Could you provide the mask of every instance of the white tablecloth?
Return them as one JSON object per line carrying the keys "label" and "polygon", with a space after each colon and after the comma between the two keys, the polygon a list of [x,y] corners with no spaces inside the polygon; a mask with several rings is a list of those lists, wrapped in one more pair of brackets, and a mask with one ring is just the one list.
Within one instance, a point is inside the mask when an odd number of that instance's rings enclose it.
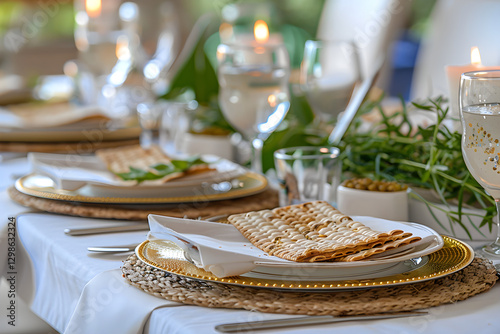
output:
{"label": "white tablecloth", "polygon": [[[18,234],[24,247],[18,244],[18,274],[17,290],[28,302],[34,312],[60,332],[75,333],[141,333],[144,326],[144,333],[180,333],[184,334],[215,333],[214,326],[222,323],[283,318],[291,316],[275,314],[266,314],[241,310],[213,309],[174,303],[151,296],[127,284],[121,276],[119,268],[127,255],[113,255],[91,254],[86,251],[86,246],[99,246],[138,243],[146,239],[146,232],[133,232],[74,237],[64,235],[63,230],[70,227],[89,227],[128,223],[110,220],[71,217],[44,213],[29,213],[18,216]],[[500,286],[495,286],[492,290],[458,303],[429,309],[429,316],[353,323],[349,322],[311,327],[297,327],[280,330],[262,331],[262,333],[407,333],[498,333],[500,328]],[[3,190],[0,194],[0,206],[11,212],[24,210],[9,200]],[[5,174],[1,174],[3,184],[8,184],[11,180],[5,180]],[[14,170],[23,172],[21,167],[13,163]],[[6,246],[0,241],[1,255]]]}

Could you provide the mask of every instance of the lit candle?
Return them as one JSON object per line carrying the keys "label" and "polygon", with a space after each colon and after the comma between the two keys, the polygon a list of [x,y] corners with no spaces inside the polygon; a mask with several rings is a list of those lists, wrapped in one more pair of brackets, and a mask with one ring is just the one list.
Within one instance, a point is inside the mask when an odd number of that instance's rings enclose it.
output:
{"label": "lit candle", "polygon": [[97,17],[101,15],[102,5],[102,4],[101,0],[85,0],[85,9],[89,17],[93,17],[91,18]]}
{"label": "lit candle", "polygon": [[466,65],[460,66],[446,66],[445,68],[448,81],[449,94],[450,104],[450,109],[447,115],[452,118],[459,119],[459,94],[460,78],[462,73],[475,71],[482,70],[491,70],[500,69],[500,67],[487,67],[482,65],[480,53],[478,47],[471,47],[471,63]]}
{"label": "lit candle", "polygon": [[270,34],[268,26],[264,20],[257,20],[254,24],[253,33],[241,34],[236,34],[232,26],[226,23],[221,24],[220,31],[223,42],[227,42],[231,44],[238,45],[246,45],[255,47],[269,45],[276,45],[283,44],[283,38],[281,34],[276,33]]}
{"label": "lit candle", "polygon": [[269,39],[269,30],[267,25],[265,21],[261,20],[257,20],[254,25],[254,36],[256,41],[259,45],[267,43]]}

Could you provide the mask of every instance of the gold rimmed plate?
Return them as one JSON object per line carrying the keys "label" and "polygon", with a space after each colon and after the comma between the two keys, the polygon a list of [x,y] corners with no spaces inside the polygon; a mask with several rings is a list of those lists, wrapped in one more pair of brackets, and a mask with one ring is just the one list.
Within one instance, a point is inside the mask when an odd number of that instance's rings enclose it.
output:
{"label": "gold rimmed plate", "polygon": [[256,194],[265,190],[268,184],[267,180],[263,175],[251,172],[247,172],[232,179],[227,181],[211,183],[212,182],[203,183],[195,187],[182,187],[171,189],[163,189],[143,191],[130,191],[125,192],[121,195],[117,193],[109,194],[102,190],[97,191],[95,187],[88,185],[72,191],[57,188],[53,180],[49,177],[37,174],[29,174],[17,180],[15,184],[15,188],[22,193],[39,198],[85,203],[128,204],[140,204],[144,203],[153,204],[159,204],[197,202],[204,202],[240,198]]}
{"label": "gold rimmed plate", "polygon": [[[197,267],[186,259],[183,251],[172,242],[164,241],[145,241],[136,248],[136,254],[140,260],[160,270],[202,281],[210,281],[225,284],[292,291],[314,291],[345,290],[384,287],[427,281],[451,274],[464,268],[471,263],[474,257],[474,252],[468,245],[454,238],[443,236],[444,246],[439,250],[428,255],[400,262],[389,268],[370,273],[370,275],[361,275],[349,277],[338,277],[330,279],[318,279],[312,274],[309,279],[303,276],[298,280],[288,275],[285,268],[282,275],[262,275],[256,270],[243,275],[223,278],[219,278],[209,272]],[[332,270],[332,278],[336,271]]]}

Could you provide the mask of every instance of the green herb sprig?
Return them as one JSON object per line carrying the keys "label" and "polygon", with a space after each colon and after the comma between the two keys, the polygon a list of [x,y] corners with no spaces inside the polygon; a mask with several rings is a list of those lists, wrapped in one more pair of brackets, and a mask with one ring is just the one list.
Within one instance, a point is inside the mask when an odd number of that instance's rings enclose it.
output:
{"label": "green herb sprig", "polygon": [[129,172],[123,173],[114,173],[120,178],[127,181],[131,180],[136,181],[139,183],[149,180],[155,180],[160,179],[168,175],[176,173],[181,173],[186,171],[192,167],[196,165],[207,164],[206,162],[197,156],[189,158],[185,160],[171,160],[169,164],[156,164],[150,167],[151,170],[145,170],[129,166]]}
{"label": "green herb sprig", "polygon": [[[413,126],[409,119],[410,112],[403,100],[401,111],[389,114],[385,113],[380,104],[380,100],[368,102],[362,107],[361,114],[371,111],[377,112],[382,119],[368,131],[361,131],[361,118],[358,117],[345,136],[341,144],[343,167],[347,174],[362,177],[369,177],[375,180],[396,180],[418,188],[424,188],[433,190],[445,208],[425,199],[413,190],[409,195],[424,202],[429,209],[436,209],[445,213],[448,219],[449,228],[452,232],[458,223],[471,238],[468,225],[479,232],[479,228],[487,224],[491,231],[496,210],[492,199],[469,173],[461,154],[461,134],[448,128],[444,123],[449,109],[443,107],[445,100],[440,97],[436,99],[430,99],[423,104],[413,103],[414,107],[425,113],[435,114],[436,123],[427,127]],[[482,208],[485,213],[479,226],[474,225],[471,218],[479,215],[463,212],[465,207]],[[434,214],[433,215],[436,221],[446,229]]]}

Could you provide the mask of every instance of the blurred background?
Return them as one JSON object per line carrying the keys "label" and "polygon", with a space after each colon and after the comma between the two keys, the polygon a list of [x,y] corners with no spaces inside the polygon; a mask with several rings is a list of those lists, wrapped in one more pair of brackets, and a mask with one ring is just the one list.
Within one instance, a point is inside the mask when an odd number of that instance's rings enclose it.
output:
{"label": "blurred background", "polygon": [[[22,76],[29,81],[41,75],[62,74],[64,62],[78,58],[78,51],[75,45],[75,2],[63,0],[22,0],[20,1],[0,1],[0,72],[4,74],[14,73]],[[409,100],[413,72],[419,45],[429,26],[429,20],[435,1],[421,0],[405,1],[405,12],[400,15],[402,21],[394,29],[395,36],[391,42],[388,50],[390,62],[382,88],[391,96],[402,96]],[[325,28],[320,26],[328,24],[320,21],[326,5],[324,0],[308,2],[297,0],[288,0],[284,1],[253,1],[252,4],[259,3],[272,4],[278,16],[273,18],[281,23],[303,29],[310,37],[315,37],[324,32]],[[170,1],[175,8],[179,44],[184,43],[191,29],[199,17],[207,13],[214,13],[213,21],[223,22],[222,11],[225,6],[232,4],[241,4],[245,1],[236,1],[222,0],[218,1],[200,0],[178,1]],[[377,29],[368,26],[366,32],[359,28],[357,36],[359,40],[370,37],[370,29]],[[160,1],[146,0],[141,2],[141,7],[154,9]],[[350,11],[365,6],[363,1],[356,5],[351,5]],[[352,19],[356,17],[356,13],[352,11],[342,16]]]}

